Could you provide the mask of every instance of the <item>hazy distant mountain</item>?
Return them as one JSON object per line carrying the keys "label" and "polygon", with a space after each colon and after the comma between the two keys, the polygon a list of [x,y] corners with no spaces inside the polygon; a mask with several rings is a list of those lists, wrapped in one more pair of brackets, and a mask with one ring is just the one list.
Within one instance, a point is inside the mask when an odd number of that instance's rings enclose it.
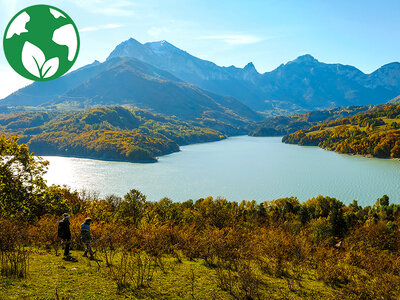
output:
{"label": "hazy distant mountain", "polygon": [[321,110],[308,112],[301,114],[296,114],[288,116],[276,116],[267,118],[260,122],[253,124],[249,127],[249,135],[254,136],[281,136],[289,134],[299,130],[305,129],[328,122],[355,115],[364,113],[376,106],[370,105],[364,105],[362,106],[351,106],[344,108],[334,108],[326,110]]}
{"label": "hazy distant mountain", "polygon": [[338,64],[329,64],[321,63],[310,55],[301,56],[290,62],[283,64],[273,71],[262,74],[258,73],[251,62],[243,68],[229,67],[221,67],[211,62],[197,58],[177,48],[165,41],[142,44],[132,38],[117,46],[109,57],[126,56],[133,57],[163,69],[183,80],[219,94],[233,96],[255,110],[266,111],[277,109],[282,109],[291,111],[319,109],[342,106],[384,103],[400,93],[400,63],[392,63],[384,66],[370,74],[365,74],[355,67]]}
{"label": "hazy distant mountain", "polygon": [[11,94],[7,97],[0,101],[0,105],[15,106],[37,106],[55,99],[59,96],[65,93],[70,89],[75,87],[81,84],[93,76],[97,75],[100,72],[107,66],[97,61],[94,62],[55,80],[44,82],[36,82]]}
{"label": "hazy distant mountain", "polygon": [[232,124],[243,125],[249,121],[262,119],[259,115],[233,97],[222,96],[200,89],[193,85],[186,83],[167,72],[133,58],[117,57],[108,60],[103,63],[95,63],[87,66],[57,80],[44,83],[38,82],[17,92],[3,100],[2,104],[9,105],[24,105],[84,108],[102,105],[128,105],[147,109],[170,116],[175,116],[184,120],[191,120],[207,118],[215,119]]}
{"label": "hazy distant mountain", "polygon": [[390,103],[398,103],[399,102],[400,104],[400,95],[397,96],[389,101],[387,102]]}
{"label": "hazy distant mountain", "polygon": [[381,86],[394,89],[395,90],[399,88],[400,84],[400,63],[394,62],[385,65],[378,69],[374,72],[369,75],[366,81],[366,86],[374,88]]}
{"label": "hazy distant mountain", "polygon": [[297,58],[297,59],[279,67],[273,71],[264,74],[260,87],[265,93],[269,97],[273,99],[282,99],[296,103],[298,105],[307,109],[322,109],[332,107],[339,107],[354,105],[360,105],[384,103],[400,92],[400,84],[395,84],[394,80],[389,78],[392,74],[400,80],[400,73],[396,76],[394,72],[388,74],[383,70],[387,67],[384,66],[368,76],[356,68],[352,66],[337,64],[329,64],[321,63],[310,55],[305,55]]}

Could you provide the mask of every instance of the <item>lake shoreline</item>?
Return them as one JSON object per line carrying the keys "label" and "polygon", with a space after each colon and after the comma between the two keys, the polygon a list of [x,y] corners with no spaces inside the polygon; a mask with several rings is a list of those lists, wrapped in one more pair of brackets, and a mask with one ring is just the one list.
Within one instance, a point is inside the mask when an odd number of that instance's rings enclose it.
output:
{"label": "lake shoreline", "polygon": [[69,155],[64,153],[54,154],[38,154],[33,151],[32,152],[34,156],[43,157],[43,156],[54,157],[78,158],[85,159],[89,159],[108,162],[106,161],[119,162],[138,164],[150,164],[157,163],[160,157],[163,157],[174,153],[178,153],[182,151],[180,148],[183,146],[196,145],[200,144],[213,143],[223,141],[233,137],[248,136],[246,135],[234,135],[232,136],[231,136],[214,140],[208,141],[197,142],[184,144],[179,145],[179,149],[176,151],[170,151],[157,156],[155,156],[155,160],[145,161],[146,160],[141,161],[137,161],[118,159],[109,158],[86,155],[77,155],[71,154]]}
{"label": "lake shoreline", "polygon": [[254,200],[258,202],[296,195],[301,202],[318,195],[329,195],[349,204],[354,198],[365,205],[372,205],[378,198],[387,193],[395,203],[400,203],[400,162],[392,160],[371,159],[355,156],[343,155],[317,147],[293,147],[294,145],[281,143],[280,138],[252,137],[243,135],[228,138],[218,143],[211,142],[182,146],[181,151],[161,156],[157,164],[135,163],[96,160],[79,158],[50,156],[44,158],[50,161],[49,171],[45,178],[49,184],[65,184],[74,189],[86,189],[97,191],[103,195],[113,194],[122,196],[132,188],[138,189],[152,201],[166,197],[178,202],[210,196],[216,197],[221,196],[231,201]]}
{"label": "lake shoreline", "polygon": [[394,157],[396,158],[390,157],[383,157],[375,156],[370,154],[362,155],[364,154],[350,153],[345,153],[333,150],[329,148],[321,147],[318,145],[301,145],[297,143],[291,143],[282,141],[282,143],[290,145],[294,145],[302,147],[317,147],[323,150],[339,154],[343,155],[359,157],[370,158],[380,159],[385,160],[389,160],[400,161],[400,158]]}

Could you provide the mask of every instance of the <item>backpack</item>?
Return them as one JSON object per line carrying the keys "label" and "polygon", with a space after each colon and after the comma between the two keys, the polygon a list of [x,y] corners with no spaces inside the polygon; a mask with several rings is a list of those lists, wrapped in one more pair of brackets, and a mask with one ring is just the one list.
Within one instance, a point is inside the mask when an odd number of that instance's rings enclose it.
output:
{"label": "backpack", "polygon": [[86,224],[86,223],[82,223],[84,224],[81,224],[81,238],[83,242],[89,241],[91,240],[90,229],[89,225]]}
{"label": "backpack", "polygon": [[66,238],[65,237],[65,226],[64,219],[62,220],[60,220],[58,226],[58,237],[62,239]]}

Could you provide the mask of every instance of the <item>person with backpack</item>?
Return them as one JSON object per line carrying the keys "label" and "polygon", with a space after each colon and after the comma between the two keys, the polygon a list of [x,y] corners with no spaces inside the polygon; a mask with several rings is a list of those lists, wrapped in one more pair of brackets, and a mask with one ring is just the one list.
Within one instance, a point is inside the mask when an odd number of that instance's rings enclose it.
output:
{"label": "person with backpack", "polygon": [[90,230],[91,218],[86,218],[84,222],[84,223],[81,224],[81,239],[82,241],[85,245],[86,246],[85,251],[83,255],[83,257],[87,257],[88,252],[90,255],[90,259],[92,260],[94,259],[93,252],[91,248],[91,242],[92,240]]}
{"label": "person with backpack", "polygon": [[70,256],[70,246],[71,240],[70,221],[69,222],[70,215],[66,213],[63,215],[63,219],[59,221],[58,228],[58,237],[63,240],[63,241],[65,245],[64,252],[64,256],[66,257]]}

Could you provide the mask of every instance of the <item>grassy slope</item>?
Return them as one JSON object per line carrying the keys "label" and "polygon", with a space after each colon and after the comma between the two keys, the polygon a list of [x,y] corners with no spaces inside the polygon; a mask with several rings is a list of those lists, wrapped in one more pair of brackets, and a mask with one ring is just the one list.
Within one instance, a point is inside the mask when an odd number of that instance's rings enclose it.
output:
{"label": "grassy slope", "polygon": [[[95,262],[80,257],[81,252],[74,251],[73,256],[78,258],[78,262],[65,261],[60,257],[42,250],[33,250],[30,261],[28,278],[24,280],[12,280],[0,279],[0,299],[55,299],[57,294],[60,299],[134,299],[138,298],[143,299],[234,299],[229,293],[221,290],[217,285],[216,269],[207,267],[200,261],[189,261],[185,260],[181,263],[177,263],[173,258],[165,258],[165,271],[157,270],[150,286],[139,290],[118,294],[115,283],[108,276],[107,268],[103,262],[99,262],[100,266]],[[320,282],[306,277],[297,283],[291,284],[285,279],[279,279],[262,275],[266,283],[261,290],[264,297],[274,299],[301,299],[305,297],[331,299],[335,297],[336,291]]]}

